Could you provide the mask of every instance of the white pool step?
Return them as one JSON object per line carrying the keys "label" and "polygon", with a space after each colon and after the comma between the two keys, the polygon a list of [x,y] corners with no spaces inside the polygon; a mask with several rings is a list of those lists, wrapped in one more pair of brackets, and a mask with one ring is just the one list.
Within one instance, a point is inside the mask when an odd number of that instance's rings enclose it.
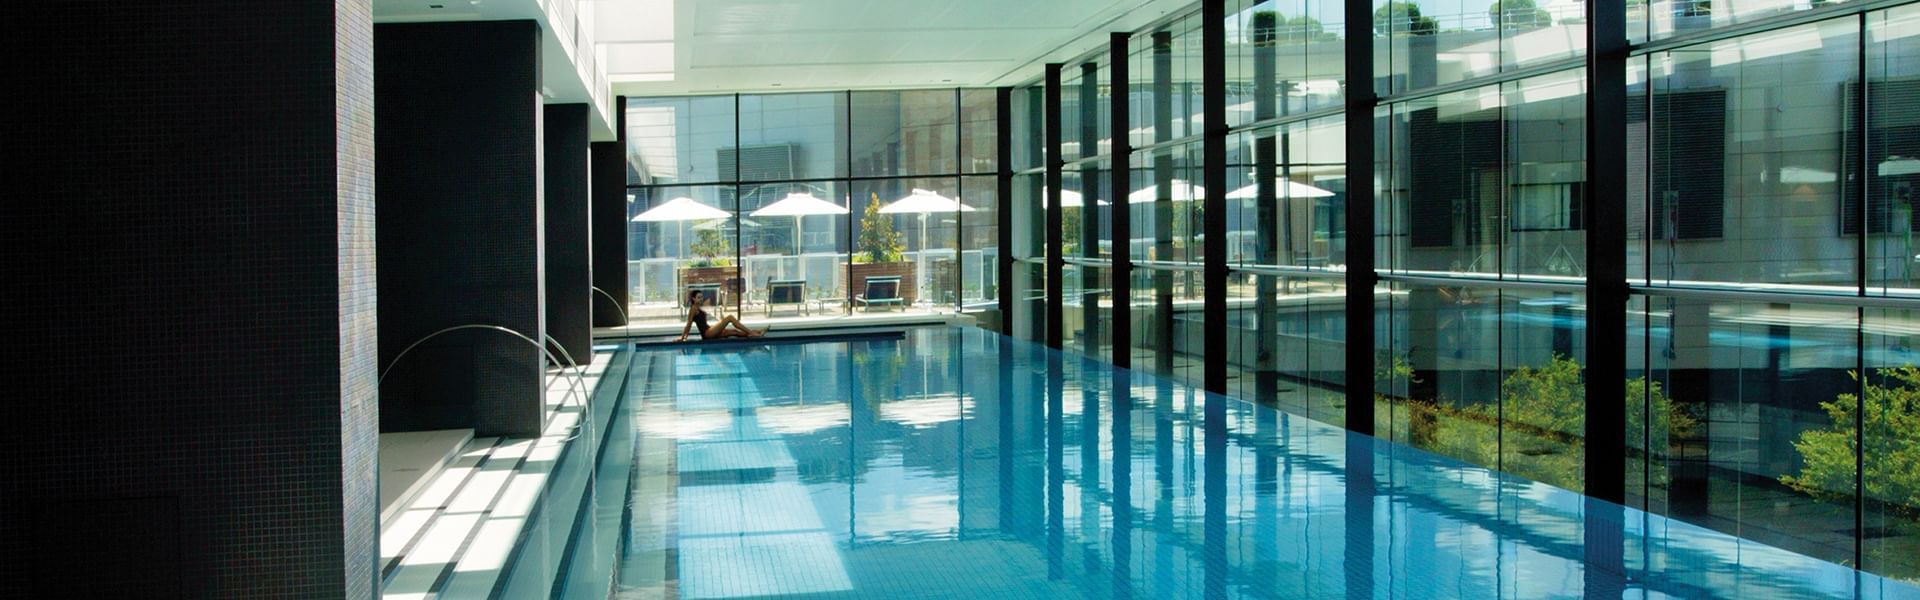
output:
{"label": "white pool step", "polygon": [[611,362],[612,352],[597,352],[585,372],[584,390],[572,370],[549,369],[545,401],[547,412],[542,435],[536,438],[505,439],[488,437],[472,439],[401,507],[395,507],[390,518],[383,519],[380,547],[384,598],[399,600],[435,598],[487,598],[505,572],[506,563],[535,503],[546,488],[555,460],[574,433],[574,425],[586,416],[584,396],[590,395]]}

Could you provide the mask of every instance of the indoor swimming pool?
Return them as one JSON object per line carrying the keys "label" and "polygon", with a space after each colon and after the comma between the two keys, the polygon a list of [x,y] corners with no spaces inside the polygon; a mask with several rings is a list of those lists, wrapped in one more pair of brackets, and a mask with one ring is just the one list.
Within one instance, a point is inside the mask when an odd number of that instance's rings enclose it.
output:
{"label": "indoor swimming pool", "polygon": [[619,549],[607,556],[571,558],[572,578],[613,577],[618,598],[1238,598],[1695,598],[1920,598],[1920,589],[1808,557],[1365,436],[1296,416],[970,327],[911,329],[901,338],[649,348],[636,350],[616,427],[631,427],[605,450],[626,473],[598,480],[622,486],[624,511],[589,532]]}

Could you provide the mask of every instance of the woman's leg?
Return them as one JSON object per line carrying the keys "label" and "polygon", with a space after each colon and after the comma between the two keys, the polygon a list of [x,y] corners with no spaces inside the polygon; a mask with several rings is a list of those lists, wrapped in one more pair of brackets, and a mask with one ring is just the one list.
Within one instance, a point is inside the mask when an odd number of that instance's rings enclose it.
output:
{"label": "woman's leg", "polygon": [[757,336],[763,332],[752,329],[746,326],[733,315],[728,315],[720,322],[718,326],[725,327],[730,325],[737,329],[738,333],[745,336]]}

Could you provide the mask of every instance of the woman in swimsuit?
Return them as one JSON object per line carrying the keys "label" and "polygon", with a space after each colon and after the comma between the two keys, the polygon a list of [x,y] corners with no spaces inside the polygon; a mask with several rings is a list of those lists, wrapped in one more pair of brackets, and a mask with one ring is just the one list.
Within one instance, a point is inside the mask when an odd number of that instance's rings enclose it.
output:
{"label": "woman in swimsuit", "polygon": [[689,291],[688,299],[690,308],[685,325],[678,341],[685,341],[696,327],[702,339],[713,339],[733,337],[758,337],[765,333],[764,329],[757,330],[748,328],[733,315],[723,316],[717,323],[709,324],[705,306],[708,300],[701,291]]}

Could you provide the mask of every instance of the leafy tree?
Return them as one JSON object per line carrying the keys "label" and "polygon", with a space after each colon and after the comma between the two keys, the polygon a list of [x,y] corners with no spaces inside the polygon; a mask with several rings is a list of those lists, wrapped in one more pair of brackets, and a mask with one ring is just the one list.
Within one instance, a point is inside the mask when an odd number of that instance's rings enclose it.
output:
{"label": "leafy tree", "polygon": [[[1543,366],[1522,366],[1509,373],[1501,385],[1501,402],[1476,404],[1456,408],[1425,400],[1412,400],[1409,431],[1415,446],[1487,466],[1502,466],[1506,470],[1550,484],[1577,491],[1581,490],[1582,452],[1571,450],[1583,441],[1585,403],[1581,364],[1568,356],[1556,355]],[[1642,377],[1627,381],[1626,422],[1627,432],[1641,431],[1650,412],[1653,420],[1651,432],[1667,438],[1686,438],[1692,435],[1699,420],[1683,407],[1675,405],[1658,383]],[[1664,480],[1664,465],[1655,464],[1656,480]],[[1653,410],[1644,408],[1649,400]]]}
{"label": "leafy tree", "polygon": [[[1865,401],[1853,393],[1840,394],[1833,401],[1820,403],[1832,422],[1827,428],[1804,431],[1793,445],[1806,462],[1796,475],[1781,476],[1781,481],[1793,489],[1818,498],[1852,500],[1855,482],[1855,450],[1863,447],[1865,471],[1862,478],[1868,499],[1886,503],[1888,511],[1906,519],[1909,526],[1920,525],[1920,365],[1876,370],[1878,377],[1869,379],[1864,385]],[[1856,422],[1857,417],[1864,437],[1864,446],[1856,445]],[[1863,403],[1865,414],[1856,413]],[[1858,381],[1858,372],[1849,372]]]}
{"label": "leafy tree", "polygon": [[695,239],[690,245],[690,250],[702,259],[694,262],[692,266],[699,267],[728,266],[732,261],[720,257],[728,253],[728,245],[719,228],[698,229]]}
{"label": "leafy tree", "polygon": [[1539,8],[1534,0],[1496,0],[1489,9],[1490,20],[1500,29],[1535,29],[1551,25],[1551,15],[1546,10]]}
{"label": "leafy tree", "polygon": [[1438,29],[1437,21],[1429,17],[1423,16],[1417,3],[1409,1],[1392,1],[1375,10],[1373,17],[1373,27],[1376,33],[1402,33],[1414,35],[1433,35]]}
{"label": "leafy tree", "polygon": [[880,201],[875,193],[863,212],[859,242],[861,252],[856,258],[865,263],[884,263],[901,262],[904,250],[904,244],[902,234],[894,229],[892,216],[879,213]]}

